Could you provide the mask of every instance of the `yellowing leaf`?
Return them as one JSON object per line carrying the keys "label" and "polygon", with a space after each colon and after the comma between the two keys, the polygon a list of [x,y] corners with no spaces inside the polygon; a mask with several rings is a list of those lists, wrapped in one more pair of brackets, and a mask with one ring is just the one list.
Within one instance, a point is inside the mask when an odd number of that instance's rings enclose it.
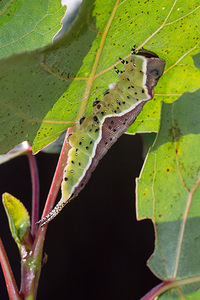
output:
{"label": "yellowing leaf", "polygon": [[3,196],[3,202],[4,206],[8,219],[11,232],[13,237],[19,248],[20,250],[23,240],[23,239],[27,231],[27,230],[30,226],[30,218],[28,213],[26,209],[22,203],[16,198],[8,193],[4,193]]}

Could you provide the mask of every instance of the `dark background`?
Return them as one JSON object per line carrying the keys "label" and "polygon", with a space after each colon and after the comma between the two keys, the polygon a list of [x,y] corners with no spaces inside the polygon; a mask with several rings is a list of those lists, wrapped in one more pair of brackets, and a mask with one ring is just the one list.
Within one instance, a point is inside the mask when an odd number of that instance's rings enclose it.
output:
{"label": "dark background", "polygon": [[[153,226],[151,220],[136,221],[135,202],[134,198],[135,192],[135,178],[138,177],[143,163],[142,151],[142,141],[139,135],[133,136],[123,135],[99,164],[86,187],[75,200],[66,206],[56,219],[52,221],[48,227],[44,250],[48,257],[48,262],[42,267],[37,300],[65,299],[70,300],[107,300],[118,299],[135,300],[139,299],[154,286],[159,283],[158,279],[153,275],[146,265],[146,261],[152,253],[154,248],[154,235]],[[0,193],[9,192],[22,201],[30,213],[31,205],[31,183],[27,157],[23,156],[15,159],[5,164],[0,166]],[[7,218],[1,202],[0,205],[0,233],[18,284],[20,286],[20,259],[18,250],[9,232]],[[57,161],[58,155],[40,153],[36,156],[39,169],[41,189],[41,199],[40,216],[49,189]],[[3,274],[0,268],[0,300],[8,299]]]}

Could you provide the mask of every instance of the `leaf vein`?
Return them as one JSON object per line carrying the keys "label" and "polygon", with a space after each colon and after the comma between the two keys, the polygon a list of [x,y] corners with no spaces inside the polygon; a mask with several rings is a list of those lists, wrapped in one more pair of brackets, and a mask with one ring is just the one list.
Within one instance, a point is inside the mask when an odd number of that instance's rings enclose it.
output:
{"label": "leaf vein", "polygon": [[104,32],[103,32],[99,48],[97,52],[94,64],[89,78],[87,82],[87,84],[80,109],[78,114],[77,119],[80,119],[84,114],[88,100],[93,83],[95,79],[95,74],[103,48],[106,38],[109,29],[111,25],[117,10],[119,4],[119,0],[117,0],[114,6],[114,8],[111,15],[107,25]]}

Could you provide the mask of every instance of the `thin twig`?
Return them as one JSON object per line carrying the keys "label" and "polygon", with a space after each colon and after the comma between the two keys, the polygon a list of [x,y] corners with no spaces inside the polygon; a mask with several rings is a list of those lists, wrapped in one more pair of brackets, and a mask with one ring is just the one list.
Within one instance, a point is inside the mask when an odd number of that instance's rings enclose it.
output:
{"label": "thin twig", "polygon": [[[42,218],[46,216],[52,209],[54,205],[61,183],[63,176],[63,172],[65,167],[67,163],[68,153],[69,149],[71,148],[67,140],[68,133],[67,131],[66,135],[58,162],[52,183],[49,192],[46,202],[44,210],[42,216]],[[39,228],[34,242],[33,249],[34,256],[37,256],[42,254],[43,245],[45,237],[47,227],[46,225],[44,226]]]}
{"label": "thin twig", "polygon": [[181,287],[182,286],[193,284],[198,282],[199,284],[200,280],[200,276],[198,275],[190,277],[186,278],[177,280],[170,280],[164,281],[160,284],[156,286],[145,295],[139,300],[152,300],[157,299],[158,296],[172,289],[176,289]]}
{"label": "thin twig", "polygon": [[19,294],[19,293],[14,277],[9,261],[5,250],[2,241],[0,237],[0,261],[2,268],[5,280],[8,293],[10,299],[15,300],[22,300],[22,299]]}
{"label": "thin twig", "polygon": [[37,227],[36,223],[38,219],[39,211],[39,176],[38,169],[37,165],[36,160],[32,152],[32,147],[31,149],[30,145],[27,151],[27,154],[29,162],[31,176],[32,182],[32,206],[31,225],[31,232],[34,239],[35,236],[37,231]]}
{"label": "thin twig", "polygon": [[164,282],[160,283],[160,284],[156,286],[151,290],[144,296],[139,300],[152,300],[156,298],[157,296],[161,294],[161,290],[163,292],[167,290],[168,282]]}

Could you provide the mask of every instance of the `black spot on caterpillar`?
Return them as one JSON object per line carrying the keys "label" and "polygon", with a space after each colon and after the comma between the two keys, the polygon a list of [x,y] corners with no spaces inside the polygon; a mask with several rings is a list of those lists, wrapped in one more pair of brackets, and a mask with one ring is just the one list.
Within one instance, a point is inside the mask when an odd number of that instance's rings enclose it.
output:
{"label": "black spot on caterpillar", "polygon": [[85,119],[85,117],[83,117],[79,120],[80,126],[82,123]]}
{"label": "black spot on caterpillar", "polygon": [[97,105],[97,104],[101,102],[97,100],[99,99],[97,97],[93,103],[93,107]]}
{"label": "black spot on caterpillar", "polygon": [[161,59],[154,53],[145,49],[141,49],[136,53],[134,47],[131,52],[132,56],[126,61],[120,58],[121,61],[124,66],[124,71],[119,71],[115,68],[120,77],[117,83],[111,84],[104,94],[104,99],[100,102],[97,97],[93,103],[93,113],[80,119],[75,125],[70,128],[68,137],[68,141],[71,147],[68,154],[68,160],[64,172],[63,181],[61,186],[62,192],[62,198],[51,212],[39,222],[42,226],[52,220],[72,198],[76,197],[86,184],[101,158],[105,155],[108,150],[116,141],[128,128],[135,120],[141,111],[145,103],[153,98],[154,88],[163,73],[165,65],[165,61]]}

